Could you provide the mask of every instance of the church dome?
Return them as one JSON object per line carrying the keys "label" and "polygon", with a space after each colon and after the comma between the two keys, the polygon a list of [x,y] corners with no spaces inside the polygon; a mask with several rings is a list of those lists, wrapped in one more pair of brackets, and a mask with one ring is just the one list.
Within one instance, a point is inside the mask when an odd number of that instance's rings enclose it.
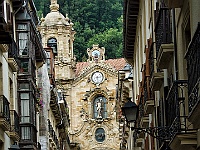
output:
{"label": "church dome", "polygon": [[46,15],[46,17],[41,19],[41,25],[44,26],[62,25],[70,25],[68,16],[67,15],[66,13],[66,18],[58,11],[59,9],[59,4],[58,6],[57,1],[53,0],[52,2],[51,0],[51,4],[50,6],[51,12]]}

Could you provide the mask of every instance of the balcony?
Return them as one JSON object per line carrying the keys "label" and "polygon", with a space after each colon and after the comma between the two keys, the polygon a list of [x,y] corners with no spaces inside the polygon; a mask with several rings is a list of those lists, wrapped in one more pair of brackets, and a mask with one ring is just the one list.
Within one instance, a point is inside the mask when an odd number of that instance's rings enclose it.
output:
{"label": "balcony", "polygon": [[19,136],[19,117],[16,111],[14,110],[10,110],[11,124],[10,134],[9,132],[11,139],[12,137],[13,141],[19,141],[20,137]]}
{"label": "balcony", "polygon": [[170,144],[171,149],[191,149],[196,143],[196,131],[194,130],[189,130],[188,127],[187,122],[187,117],[185,111],[185,101],[187,94],[188,87],[187,80],[176,80],[178,81],[174,81],[169,91],[166,99],[167,103],[166,102],[167,108],[167,117],[166,115],[167,121],[168,130],[167,134],[170,141],[169,146]]}
{"label": "balcony", "polygon": [[59,144],[58,139],[52,125],[51,124],[50,120],[48,120],[48,126],[49,136],[49,140],[53,148],[54,146],[55,150],[57,147],[59,150]]}
{"label": "balcony", "polygon": [[150,83],[150,86],[153,91],[157,91],[160,90],[161,87],[164,81],[164,73],[162,72],[156,72],[158,73],[153,72]]}
{"label": "balcony", "polygon": [[145,128],[148,128],[149,126],[149,116],[143,116],[141,119],[141,126]]}
{"label": "balcony", "polygon": [[[161,2],[161,7],[159,10],[157,7],[155,15],[156,21],[155,32],[156,48],[156,57],[157,59],[159,55],[158,54],[160,53],[160,57],[163,52],[158,52],[160,51],[158,50],[163,50],[163,48],[161,48],[161,45],[164,44],[171,44],[172,42],[172,32],[171,27],[170,14],[170,10],[162,5],[164,4],[162,3]],[[158,61],[160,59],[159,57]]]}
{"label": "balcony", "polygon": [[176,117],[173,122],[169,129],[169,137],[171,140],[171,142],[169,144],[170,148],[173,149],[179,149],[184,150],[193,149],[193,147],[196,147],[197,143],[197,131],[193,130],[187,130],[185,122],[186,121],[186,117]]}
{"label": "balcony", "polygon": [[169,65],[170,61],[173,56],[174,49],[173,46],[175,45],[171,44],[161,44],[160,49],[158,53],[157,62],[157,67],[160,69],[167,69]]}
{"label": "balcony", "polygon": [[9,131],[10,129],[10,116],[9,103],[7,99],[4,95],[0,95],[0,127],[5,131]]}
{"label": "balcony", "polygon": [[144,138],[137,138],[136,141],[136,147],[142,147],[142,145],[144,142]]}
{"label": "balcony", "polygon": [[36,38],[35,43],[35,53],[36,61],[37,65],[36,63],[37,67],[38,67],[42,66],[45,61],[46,57],[45,51],[42,46],[42,42],[41,39],[42,39],[40,34],[38,33],[40,32],[34,33],[35,35],[35,40]]}
{"label": "balcony", "polygon": [[199,48],[200,46],[200,23],[198,23],[198,26],[196,31],[191,41],[186,54],[187,65],[188,81],[188,92],[189,98],[188,102],[189,110],[189,121],[193,123],[195,129],[196,128],[200,128],[200,122],[199,118],[200,108],[200,90],[199,92],[200,86],[200,58],[199,60],[200,54]]}
{"label": "balcony", "polygon": [[154,108],[154,99],[149,99],[145,102],[144,107],[144,113],[147,114],[151,114],[153,112]]}
{"label": "balcony", "polygon": [[60,108],[58,103],[57,90],[55,87],[54,90],[51,91],[51,93],[50,106],[54,115],[56,119],[56,120],[60,120],[61,119]]}
{"label": "balcony", "polygon": [[18,51],[16,43],[12,38],[12,42],[9,46],[8,53],[8,63],[12,70],[15,72],[18,70],[19,66],[19,62],[17,58],[18,54]]}
{"label": "balcony", "polygon": [[4,16],[2,12],[0,12],[0,37],[1,41],[0,39],[0,44],[10,44],[12,42],[12,38],[9,31],[9,27],[10,27],[5,21],[5,20]]}

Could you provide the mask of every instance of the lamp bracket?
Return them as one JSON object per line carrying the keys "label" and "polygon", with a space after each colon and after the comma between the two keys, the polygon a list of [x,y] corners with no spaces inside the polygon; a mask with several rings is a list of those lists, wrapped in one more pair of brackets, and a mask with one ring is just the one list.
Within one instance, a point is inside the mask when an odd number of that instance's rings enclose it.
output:
{"label": "lamp bracket", "polygon": [[169,128],[167,127],[155,127],[141,128],[131,127],[132,132],[133,130],[137,133],[140,134],[138,133],[144,132],[142,133],[146,133],[148,134],[154,138],[158,139],[159,140],[164,141],[169,139]]}

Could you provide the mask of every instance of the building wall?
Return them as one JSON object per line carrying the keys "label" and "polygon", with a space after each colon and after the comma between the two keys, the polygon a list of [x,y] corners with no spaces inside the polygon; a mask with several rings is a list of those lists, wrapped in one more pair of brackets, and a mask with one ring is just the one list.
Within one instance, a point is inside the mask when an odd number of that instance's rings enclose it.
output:
{"label": "building wall", "polygon": [[[136,35],[134,47],[133,65],[134,81],[134,92],[135,94],[133,99],[139,106],[143,106],[144,110],[144,114],[138,118],[136,127],[141,127],[147,130],[151,127],[155,129],[159,127],[166,130],[165,125],[171,129],[168,132],[174,137],[167,137],[170,142],[161,139],[161,136],[154,138],[147,133],[143,136],[134,137],[133,140],[135,144],[134,148],[149,149],[198,149],[198,145],[194,144],[197,140],[196,132],[195,128],[199,128],[199,124],[194,118],[199,114],[197,105],[192,97],[194,93],[196,86],[191,87],[191,83],[193,80],[195,85],[199,85],[199,71],[195,70],[192,75],[195,78],[191,79],[191,70],[199,65],[199,63],[195,57],[198,53],[194,47],[200,44],[197,38],[199,34],[199,17],[200,13],[197,7],[200,6],[200,2],[197,0],[188,1],[188,0],[173,2],[175,1],[167,0],[162,1],[156,0],[148,1],[140,0],[137,21]],[[150,104],[150,99],[145,97],[145,82],[149,80],[150,87],[147,86],[154,103]],[[162,31],[163,29],[164,33],[168,24],[170,33],[167,34],[173,39],[166,41],[162,41],[165,35]],[[186,141],[187,138],[180,139],[180,132],[185,133],[184,136],[193,137],[191,141],[182,145],[180,142]],[[167,22],[161,22],[157,19],[159,13],[165,13],[163,19]],[[149,75],[147,71],[149,66],[151,71],[152,66],[154,66],[152,74]],[[191,51],[195,51],[194,60],[189,56]],[[190,130],[195,131],[190,135],[184,132]],[[149,53],[147,52],[153,50],[153,55],[144,56]],[[191,112],[191,102],[194,102],[193,110]],[[127,147],[129,150],[131,140],[127,143]],[[150,114],[146,109],[152,108]],[[157,23],[163,23],[165,26],[161,26]],[[174,128],[178,128],[178,130],[171,132]],[[146,126],[144,121],[149,122]],[[160,40],[162,42],[158,48]],[[159,29],[161,32],[159,37]],[[180,120],[175,120],[180,117]],[[131,136],[132,132],[128,135]],[[176,122],[179,125],[175,125]],[[172,91],[177,90],[178,92]],[[143,72],[145,76],[142,75]]]}

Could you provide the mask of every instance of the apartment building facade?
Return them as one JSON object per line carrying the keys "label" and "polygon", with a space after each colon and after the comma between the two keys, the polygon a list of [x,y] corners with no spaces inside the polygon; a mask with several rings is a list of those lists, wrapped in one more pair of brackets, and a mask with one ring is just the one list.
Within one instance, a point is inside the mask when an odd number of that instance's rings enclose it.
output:
{"label": "apartment building facade", "polygon": [[[62,15],[59,11],[59,6],[56,0],[51,0],[50,11],[43,19],[42,17],[38,29],[42,36],[42,44],[46,51],[47,59],[46,67],[41,70],[41,83],[42,92],[41,96],[42,102],[44,106],[41,113],[40,118],[42,122],[41,127],[40,137],[44,146],[43,149],[50,149],[55,150],[59,149],[66,150],[70,149],[70,141],[69,136],[68,129],[70,125],[69,110],[68,97],[67,93],[68,85],[70,85],[74,75],[75,63],[73,52],[73,46],[74,36],[75,32],[73,28],[73,24],[69,18]],[[49,77],[48,85],[43,85],[45,76],[42,72],[46,72]],[[44,91],[49,91],[49,95],[47,98],[47,92]]]}
{"label": "apartment building facade", "polygon": [[67,107],[61,92],[57,88],[55,82],[54,54],[51,46],[45,49],[42,46],[42,39],[40,34],[37,29],[39,21],[36,14],[36,9],[33,1],[19,0],[8,1],[6,0],[2,0],[0,3],[0,68],[0,88],[1,94],[0,105],[0,130],[1,134],[0,141],[0,149],[5,150],[14,148],[38,150],[41,149],[69,149],[69,138],[66,132],[66,126],[68,126],[68,118]]}
{"label": "apartment building facade", "polygon": [[19,64],[17,60],[17,48],[16,43],[14,37],[14,30],[12,27],[12,21],[11,14],[14,10],[14,5],[9,5],[11,4],[6,1],[0,1],[0,40],[0,94],[0,133],[1,137],[0,138],[0,149],[6,149],[10,148],[12,144],[16,141],[20,142],[18,141],[20,140],[19,127],[19,115],[17,97],[17,71]]}
{"label": "apartment building facade", "polygon": [[[199,29],[200,13],[198,7],[200,4],[199,0],[181,0],[177,1],[165,0],[151,0],[153,1],[137,0],[134,1],[124,0],[124,48],[123,52],[126,59],[133,68],[133,74],[134,84],[132,100],[138,105],[139,111],[137,120],[128,135],[122,143],[124,149],[170,149],[174,150],[183,149],[199,149],[199,140],[199,125],[197,117],[199,114],[198,109],[199,103],[198,99],[199,95],[198,89],[199,83],[199,45]],[[130,124],[125,121],[125,124]]]}

